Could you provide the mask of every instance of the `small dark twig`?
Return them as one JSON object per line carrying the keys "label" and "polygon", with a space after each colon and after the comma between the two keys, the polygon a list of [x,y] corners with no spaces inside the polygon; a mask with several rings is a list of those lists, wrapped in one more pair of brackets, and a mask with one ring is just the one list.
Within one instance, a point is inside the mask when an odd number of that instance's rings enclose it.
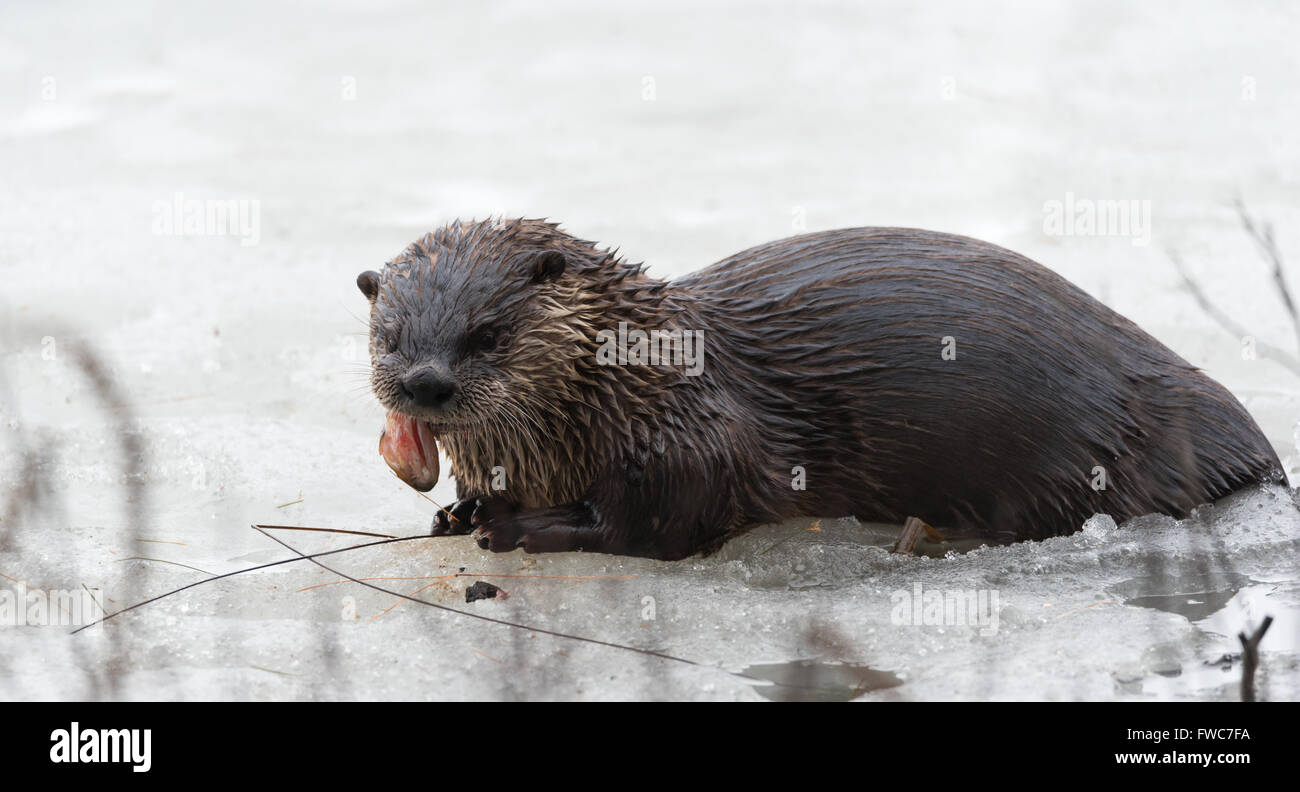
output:
{"label": "small dark twig", "polygon": [[1249,637],[1243,632],[1239,632],[1238,636],[1243,648],[1242,657],[1242,664],[1241,697],[1242,701],[1251,702],[1256,700],[1254,688],[1254,678],[1258,663],[1258,648],[1261,641],[1273,621],[1272,616],[1266,616],[1258,628]]}
{"label": "small dark twig", "polygon": [[914,555],[914,547],[929,526],[917,517],[908,517],[903,526],[902,531],[893,549],[893,553],[905,555]]}

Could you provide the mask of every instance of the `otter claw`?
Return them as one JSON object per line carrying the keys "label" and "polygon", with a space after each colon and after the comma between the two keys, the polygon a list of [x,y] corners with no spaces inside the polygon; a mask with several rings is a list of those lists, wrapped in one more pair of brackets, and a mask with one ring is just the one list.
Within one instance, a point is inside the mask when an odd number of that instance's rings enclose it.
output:
{"label": "otter claw", "polygon": [[473,530],[472,537],[480,548],[494,552],[508,552],[516,548],[520,543],[514,518],[515,509],[513,505],[501,498],[484,498],[478,500],[470,518],[470,524]]}
{"label": "otter claw", "polygon": [[497,528],[481,527],[475,530],[472,537],[480,549],[496,552],[508,552],[517,548],[522,541],[513,537],[511,527],[507,526]]}
{"label": "otter claw", "polygon": [[461,499],[447,509],[440,509],[433,521],[431,528],[431,536],[442,536],[463,535],[472,532],[471,516],[474,509],[477,505],[477,498]]}

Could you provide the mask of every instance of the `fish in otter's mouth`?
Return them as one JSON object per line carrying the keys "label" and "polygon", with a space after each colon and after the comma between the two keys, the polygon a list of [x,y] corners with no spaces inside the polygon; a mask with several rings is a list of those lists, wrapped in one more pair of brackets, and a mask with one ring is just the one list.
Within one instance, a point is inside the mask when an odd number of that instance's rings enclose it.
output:
{"label": "fish in otter's mouth", "polygon": [[403,482],[420,492],[430,491],[439,479],[438,448],[434,431],[429,423],[390,409],[387,414],[385,427],[380,439],[379,451],[389,466]]}

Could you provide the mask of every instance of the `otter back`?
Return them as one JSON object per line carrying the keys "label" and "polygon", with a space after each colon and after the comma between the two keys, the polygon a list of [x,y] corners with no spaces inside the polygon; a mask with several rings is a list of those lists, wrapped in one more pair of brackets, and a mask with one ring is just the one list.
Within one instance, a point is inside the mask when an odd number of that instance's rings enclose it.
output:
{"label": "otter back", "polygon": [[1036,538],[1074,532],[1095,512],[1121,520],[1153,511],[1183,517],[1190,509],[1250,483],[1276,478],[1281,463],[1249,415],[1231,393],[1128,321],[1053,272],[1012,251],[964,237],[915,230],[880,228],[809,234],[750,249],[676,283],[696,294],[724,338],[746,339],[716,356],[733,380],[764,382],[750,394],[771,431],[773,454],[807,468],[809,487],[794,511],[826,514],[849,513],[864,519],[899,523],[909,516],[991,537]]}

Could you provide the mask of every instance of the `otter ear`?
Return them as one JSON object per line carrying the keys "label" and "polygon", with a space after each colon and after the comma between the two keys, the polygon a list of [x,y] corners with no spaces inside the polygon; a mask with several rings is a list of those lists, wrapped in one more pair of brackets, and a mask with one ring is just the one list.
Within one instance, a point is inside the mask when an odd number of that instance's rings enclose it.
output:
{"label": "otter ear", "polygon": [[356,282],[359,288],[369,301],[374,302],[378,294],[380,283],[380,274],[374,271],[365,271],[358,276]]}
{"label": "otter ear", "polygon": [[565,271],[566,263],[564,255],[558,251],[551,250],[542,252],[533,259],[531,263],[533,282],[540,282],[553,280],[559,277]]}

